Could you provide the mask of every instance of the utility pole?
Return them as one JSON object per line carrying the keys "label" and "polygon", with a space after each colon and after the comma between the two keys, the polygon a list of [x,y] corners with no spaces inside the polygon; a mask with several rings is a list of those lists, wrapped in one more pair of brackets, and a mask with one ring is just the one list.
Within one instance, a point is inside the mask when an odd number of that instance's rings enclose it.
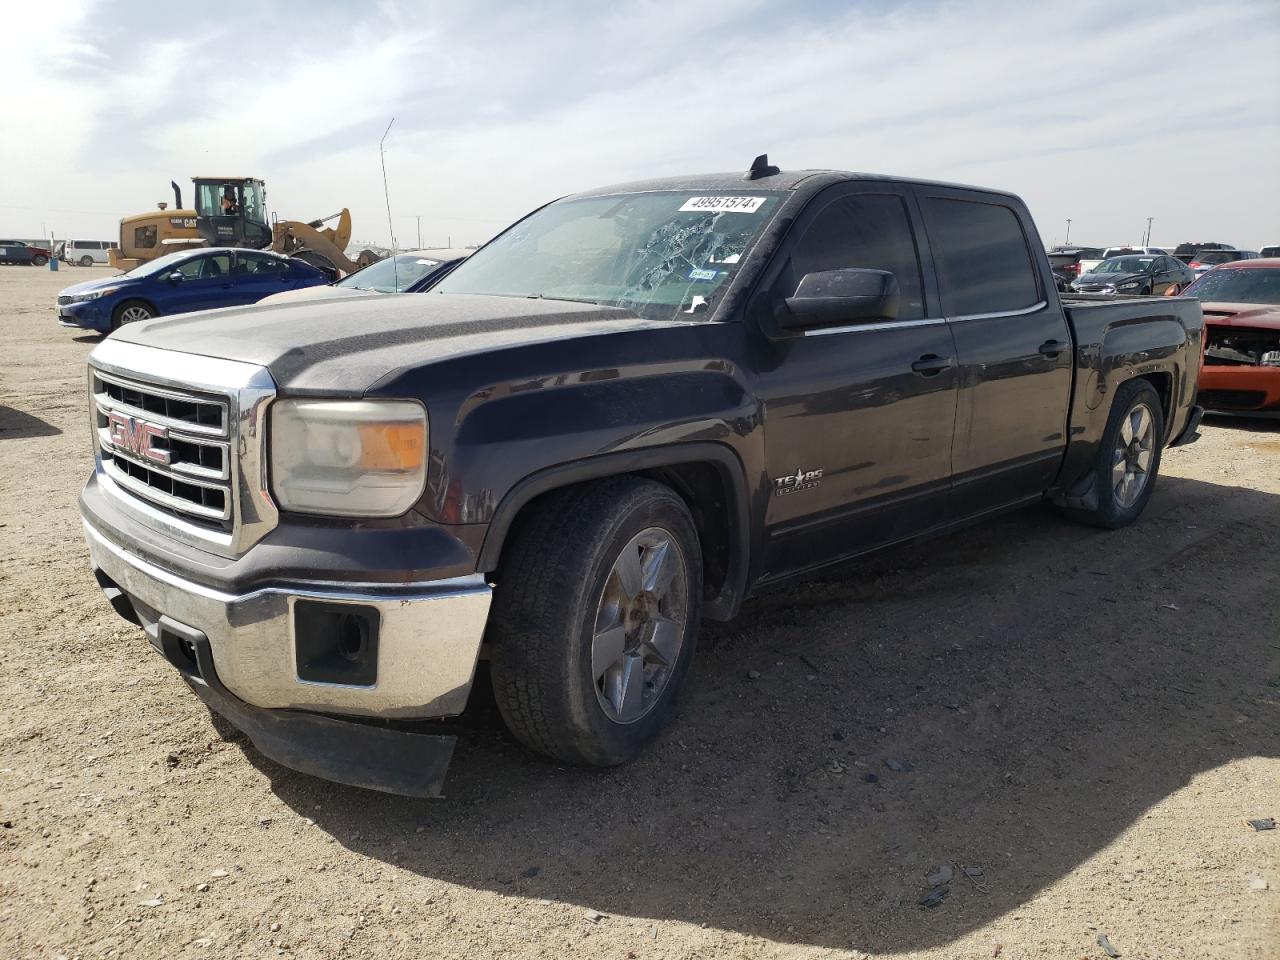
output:
{"label": "utility pole", "polygon": [[421,216],[417,215],[417,249],[422,249],[421,224]]}
{"label": "utility pole", "polygon": [[1070,229],[1072,221],[1072,218],[1066,218],[1066,236],[1064,240],[1064,245],[1069,244]]}
{"label": "utility pole", "polygon": [[1147,219],[1147,228],[1144,242],[1144,246],[1149,246],[1150,242],[1152,225],[1154,218],[1149,216]]}

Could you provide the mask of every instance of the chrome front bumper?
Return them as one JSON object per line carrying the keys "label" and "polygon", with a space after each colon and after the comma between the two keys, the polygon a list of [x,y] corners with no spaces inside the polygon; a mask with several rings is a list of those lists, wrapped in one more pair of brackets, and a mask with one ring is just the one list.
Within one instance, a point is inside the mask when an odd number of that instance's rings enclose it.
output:
{"label": "chrome front bumper", "polygon": [[[453,716],[462,712],[468,698],[493,592],[481,575],[391,587],[360,584],[312,583],[266,588],[239,595],[224,593],[187,580],[131,555],[86,522],[85,529],[93,567],[124,593],[152,643],[161,648],[161,617],[207,636],[218,679],[229,692],[250,706],[273,709],[289,708],[356,717],[421,718]],[[376,608],[380,618],[375,684],[366,686],[306,681],[298,678],[293,609],[299,599]]]}

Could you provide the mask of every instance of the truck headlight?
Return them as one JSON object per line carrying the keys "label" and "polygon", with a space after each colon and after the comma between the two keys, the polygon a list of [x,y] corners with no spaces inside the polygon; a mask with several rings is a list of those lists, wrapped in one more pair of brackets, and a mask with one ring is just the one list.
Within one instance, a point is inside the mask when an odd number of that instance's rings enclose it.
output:
{"label": "truck headlight", "polygon": [[414,400],[341,400],[281,400],[272,405],[269,436],[272,490],[280,506],[286,510],[316,514],[371,517],[397,516],[407,511],[421,495],[425,486],[428,426],[425,408]]}

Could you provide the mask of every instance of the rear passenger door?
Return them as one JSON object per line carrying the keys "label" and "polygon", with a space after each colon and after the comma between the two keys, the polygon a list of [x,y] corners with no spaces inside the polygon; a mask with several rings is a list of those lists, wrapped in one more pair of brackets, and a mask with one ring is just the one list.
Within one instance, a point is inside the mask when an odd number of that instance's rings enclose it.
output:
{"label": "rear passenger door", "polygon": [[288,262],[280,258],[256,252],[241,251],[236,254],[234,293],[234,302],[238,304],[254,303],[270,295],[294,286]]}
{"label": "rear passenger door", "polygon": [[1072,380],[1071,334],[1056,295],[1048,292],[1034,252],[1040,242],[1023,207],[1014,199],[979,192],[921,186],[916,189],[924,215],[945,314],[956,344],[960,381],[953,458],[953,510],[957,517],[974,515],[1040,496],[1055,479],[1067,442],[1067,419]]}

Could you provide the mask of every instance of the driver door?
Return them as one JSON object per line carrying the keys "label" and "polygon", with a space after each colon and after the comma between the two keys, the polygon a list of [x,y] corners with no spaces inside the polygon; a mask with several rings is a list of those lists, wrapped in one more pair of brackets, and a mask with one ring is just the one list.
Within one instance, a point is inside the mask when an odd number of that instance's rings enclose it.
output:
{"label": "driver door", "polygon": [[760,354],[758,391],[764,406],[766,457],[771,484],[767,510],[766,580],[816,566],[912,536],[942,521],[948,499],[958,382],[952,333],[941,316],[932,276],[923,270],[916,238],[922,234],[913,199],[890,183],[843,183],[821,194],[802,213],[770,270],[767,305],[752,308],[762,326],[807,273],[846,268],[870,268],[893,272],[901,292],[898,315],[889,321],[846,324],[767,334]]}
{"label": "driver door", "polygon": [[[160,282],[166,284],[169,288],[160,305],[163,313],[180,313],[231,305],[232,273],[232,256],[224,252],[199,255],[183,262],[161,278]],[[175,273],[181,275],[181,280],[169,279]]]}

